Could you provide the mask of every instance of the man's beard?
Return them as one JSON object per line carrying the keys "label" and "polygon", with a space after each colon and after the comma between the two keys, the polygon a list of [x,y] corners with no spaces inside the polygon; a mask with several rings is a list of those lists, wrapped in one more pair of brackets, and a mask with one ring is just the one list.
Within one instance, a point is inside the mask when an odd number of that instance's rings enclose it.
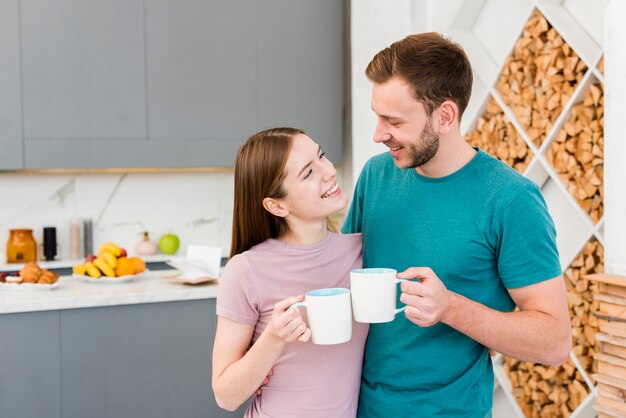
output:
{"label": "man's beard", "polygon": [[426,123],[419,136],[419,143],[409,146],[405,146],[407,154],[408,162],[401,165],[403,166],[398,165],[401,168],[417,168],[429,162],[436,154],[439,148],[439,137],[430,124],[431,123]]}

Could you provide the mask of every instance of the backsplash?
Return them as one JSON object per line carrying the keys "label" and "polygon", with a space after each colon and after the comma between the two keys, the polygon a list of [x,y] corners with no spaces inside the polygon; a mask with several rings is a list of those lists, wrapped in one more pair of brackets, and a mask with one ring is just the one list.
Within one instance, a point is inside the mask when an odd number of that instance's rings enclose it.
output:
{"label": "backsplash", "polygon": [[[233,172],[177,173],[43,174],[30,174],[10,173],[0,174],[0,195],[4,203],[0,205],[0,264],[6,263],[6,246],[10,229],[28,228],[33,230],[33,235],[38,245],[38,258],[42,258],[43,227],[56,227],[57,241],[61,247],[57,259],[69,261],[70,226],[73,222],[91,219],[93,223],[93,244],[95,252],[100,244],[107,241],[112,241],[127,249],[130,255],[136,255],[135,246],[142,238],[142,231],[148,231],[152,240],[156,242],[163,235],[171,231],[180,237],[180,247],[176,256],[185,256],[188,244],[208,245],[222,247],[222,256],[227,257],[230,251],[233,198]],[[339,184],[351,198],[352,192],[351,184],[342,184],[341,170],[338,166]],[[347,208],[334,218],[340,227]]]}
{"label": "backsplash", "polygon": [[[4,203],[0,207],[0,264],[6,263],[6,246],[10,229],[21,228],[33,229],[33,235],[38,245],[43,243],[43,227],[56,226],[61,260],[68,260],[70,223],[90,218],[93,223],[94,252],[102,242],[113,241],[126,248],[131,255],[135,254],[135,244],[142,239],[142,232],[147,229],[152,240],[157,242],[160,236],[170,231],[180,236],[181,244],[177,255],[184,256],[188,244],[220,246],[225,257],[230,250],[233,192],[233,172],[207,172],[203,173],[124,173],[82,174],[22,174],[18,173],[0,174],[0,194]],[[37,255],[41,258],[41,247]]]}

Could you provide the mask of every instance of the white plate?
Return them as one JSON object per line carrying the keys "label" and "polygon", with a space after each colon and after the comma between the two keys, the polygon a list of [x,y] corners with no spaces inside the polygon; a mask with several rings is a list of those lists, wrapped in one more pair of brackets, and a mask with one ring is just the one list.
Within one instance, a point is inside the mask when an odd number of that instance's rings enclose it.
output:
{"label": "white plate", "polygon": [[82,275],[72,274],[72,278],[73,277],[86,282],[99,283],[115,283],[113,284],[125,283],[134,280],[134,278],[139,277],[143,275],[143,273],[138,274],[121,276],[117,277],[112,277],[102,276],[98,278],[94,278],[86,275]]}
{"label": "white plate", "polygon": [[9,291],[39,291],[50,290],[54,289],[60,285],[58,279],[55,283],[49,284],[22,283],[0,282],[0,290]]}

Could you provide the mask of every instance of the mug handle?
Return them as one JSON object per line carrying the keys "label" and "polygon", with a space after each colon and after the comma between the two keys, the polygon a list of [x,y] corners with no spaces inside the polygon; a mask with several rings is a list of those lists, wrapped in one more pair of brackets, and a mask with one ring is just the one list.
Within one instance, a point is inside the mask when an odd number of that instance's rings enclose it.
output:
{"label": "mug handle", "polygon": [[295,308],[302,307],[306,307],[307,305],[305,301],[301,301],[303,302],[298,302],[291,305],[291,307],[297,307]]}
{"label": "mug handle", "polygon": [[[398,314],[398,313],[402,312],[406,309],[406,305],[403,306],[403,307],[395,309],[394,311],[394,315]],[[404,282],[409,280],[406,279],[396,279],[396,284],[399,283]]]}

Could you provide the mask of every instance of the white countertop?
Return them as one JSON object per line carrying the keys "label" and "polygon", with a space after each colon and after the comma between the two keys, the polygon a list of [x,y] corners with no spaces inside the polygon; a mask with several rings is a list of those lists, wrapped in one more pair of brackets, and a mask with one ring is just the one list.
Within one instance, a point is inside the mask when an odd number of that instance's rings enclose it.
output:
{"label": "white countertop", "polygon": [[166,280],[166,276],[174,276],[177,272],[173,270],[161,270],[159,271],[149,271],[135,278],[131,281],[120,283],[106,283],[88,282],[69,276],[60,276],[58,287],[52,289],[27,291],[23,290],[9,290],[5,288],[0,289],[0,314],[98,307],[135,304],[206,299],[215,298],[217,294],[217,284],[191,286]]}

